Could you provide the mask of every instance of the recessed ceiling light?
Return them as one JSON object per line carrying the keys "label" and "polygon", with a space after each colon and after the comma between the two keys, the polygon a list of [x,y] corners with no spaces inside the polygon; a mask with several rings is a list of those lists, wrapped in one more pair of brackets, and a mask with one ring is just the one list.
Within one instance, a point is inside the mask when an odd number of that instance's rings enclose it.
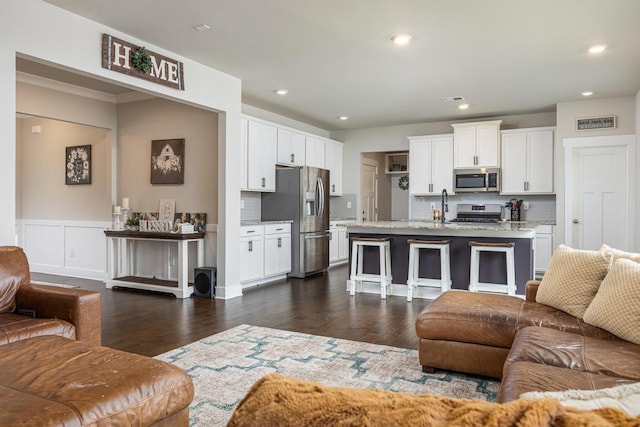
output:
{"label": "recessed ceiling light", "polygon": [[339,116],[338,119],[344,121],[348,120],[350,118],[347,116]]}
{"label": "recessed ceiling light", "polygon": [[457,109],[464,110],[468,109],[470,105],[468,104],[459,104]]}
{"label": "recessed ceiling light", "polygon": [[201,24],[201,25],[194,26],[193,28],[198,31],[205,31],[210,29],[211,27],[209,25],[205,24]]}
{"label": "recessed ceiling light", "polygon": [[394,35],[391,39],[395,44],[402,45],[409,43],[412,38],[412,36],[408,34],[396,34],[398,35]]}
{"label": "recessed ceiling light", "polygon": [[287,89],[279,89],[274,91],[276,92],[275,93],[279,95],[285,95],[289,92],[288,91]]}
{"label": "recessed ceiling light", "polygon": [[607,46],[603,44],[599,44],[601,45],[595,45],[589,48],[588,52],[591,54],[597,54],[601,53],[605,50]]}
{"label": "recessed ceiling light", "polygon": [[593,95],[593,92],[591,91],[585,91],[581,93],[581,95],[586,97],[589,96]]}

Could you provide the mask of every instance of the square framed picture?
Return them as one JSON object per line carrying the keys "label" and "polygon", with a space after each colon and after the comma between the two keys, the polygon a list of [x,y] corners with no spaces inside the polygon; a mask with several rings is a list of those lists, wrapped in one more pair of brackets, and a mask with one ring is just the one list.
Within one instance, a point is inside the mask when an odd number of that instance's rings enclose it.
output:
{"label": "square framed picture", "polygon": [[153,140],[151,150],[151,184],[184,184],[184,169],[185,139],[168,139],[166,140]]}
{"label": "square framed picture", "polygon": [[65,162],[65,185],[80,185],[91,184],[91,145],[82,145],[80,146],[76,146],[66,147]]}

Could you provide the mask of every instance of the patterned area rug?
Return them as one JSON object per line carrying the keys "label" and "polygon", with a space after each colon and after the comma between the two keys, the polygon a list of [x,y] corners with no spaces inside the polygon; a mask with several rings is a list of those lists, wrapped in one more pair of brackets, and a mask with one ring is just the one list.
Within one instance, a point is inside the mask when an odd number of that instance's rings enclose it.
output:
{"label": "patterned area rug", "polygon": [[430,393],[454,397],[495,401],[499,383],[485,378],[445,372],[425,375],[418,364],[418,351],[253,326],[242,325],[155,357],[174,364],[187,372],[193,380],[195,387],[195,396],[190,409],[190,426],[224,426],[239,402],[258,379],[269,373],[277,373],[295,378],[318,382],[328,386],[371,388],[408,392],[419,394]]}

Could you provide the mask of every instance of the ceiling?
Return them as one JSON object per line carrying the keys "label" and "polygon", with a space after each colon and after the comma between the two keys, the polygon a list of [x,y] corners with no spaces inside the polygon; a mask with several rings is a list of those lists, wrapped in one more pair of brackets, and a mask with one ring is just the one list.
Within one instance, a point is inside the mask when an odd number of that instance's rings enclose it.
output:
{"label": "ceiling", "polygon": [[[328,130],[348,129],[554,111],[556,103],[583,100],[582,91],[594,91],[593,99],[635,95],[640,88],[640,0],[447,0],[135,0],[46,0],[47,2],[242,79],[242,101]],[[407,46],[397,46],[389,40],[396,33],[410,33],[413,38]],[[463,96],[470,107],[465,112],[457,109],[458,102],[443,102],[442,97]],[[599,56],[588,55],[587,50],[593,44],[605,44],[609,47]],[[290,90],[284,97],[274,94],[279,87]],[[209,31],[196,31],[193,26],[209,24]],[[81,81],[77,84],[91,87],[91,81]],[[349,120],[336,119],[344,114]]]}

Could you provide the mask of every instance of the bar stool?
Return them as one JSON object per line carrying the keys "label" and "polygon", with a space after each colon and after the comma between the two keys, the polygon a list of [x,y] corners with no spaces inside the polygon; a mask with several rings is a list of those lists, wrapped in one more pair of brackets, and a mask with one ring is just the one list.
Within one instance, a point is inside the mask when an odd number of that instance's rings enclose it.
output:
{"label": "bar stool", "polygon": [[[372,238],[356,237],[352,239],[352,247],[351,270],[349,284],[350,296],[355,295],[357,283],[359,293],[362,289],[362,281],[380,282],[381,299],[386,299],[387,293],[391,286],[392,280],[391,271],[390,238]],[[363,272],[363,256],[365,247],[379,247],[379,253],[380,274],[368,274]]]}
{"label": "bar stool", "polygon": [[[441,292],[445,292],[451,289],[450,256],[450,248],[448,240],[440,240],[436,241],[426,240],[408,239],[409,249],[409,256],[407,299],[408,302],[412,301],[414,291],[419,286],[425,286],[429,287],[440,288]],[[419,255],[421,249],[440,250],[440,279],[424,278],[419,277]]]}
{"label": "bar stool", "polygon": [[[505,293],[509,295],[515,295],[516,290],[515,275],[515,271],[514,250],[515,242],[484,242],[470,241],[469,245],[471,248],[470,274],[469,291],[474,292],[484,291],[500,293]],[[507,284],[493,283],[479,283],[479,272],[480,252],[500,252],[506,255]]]}

